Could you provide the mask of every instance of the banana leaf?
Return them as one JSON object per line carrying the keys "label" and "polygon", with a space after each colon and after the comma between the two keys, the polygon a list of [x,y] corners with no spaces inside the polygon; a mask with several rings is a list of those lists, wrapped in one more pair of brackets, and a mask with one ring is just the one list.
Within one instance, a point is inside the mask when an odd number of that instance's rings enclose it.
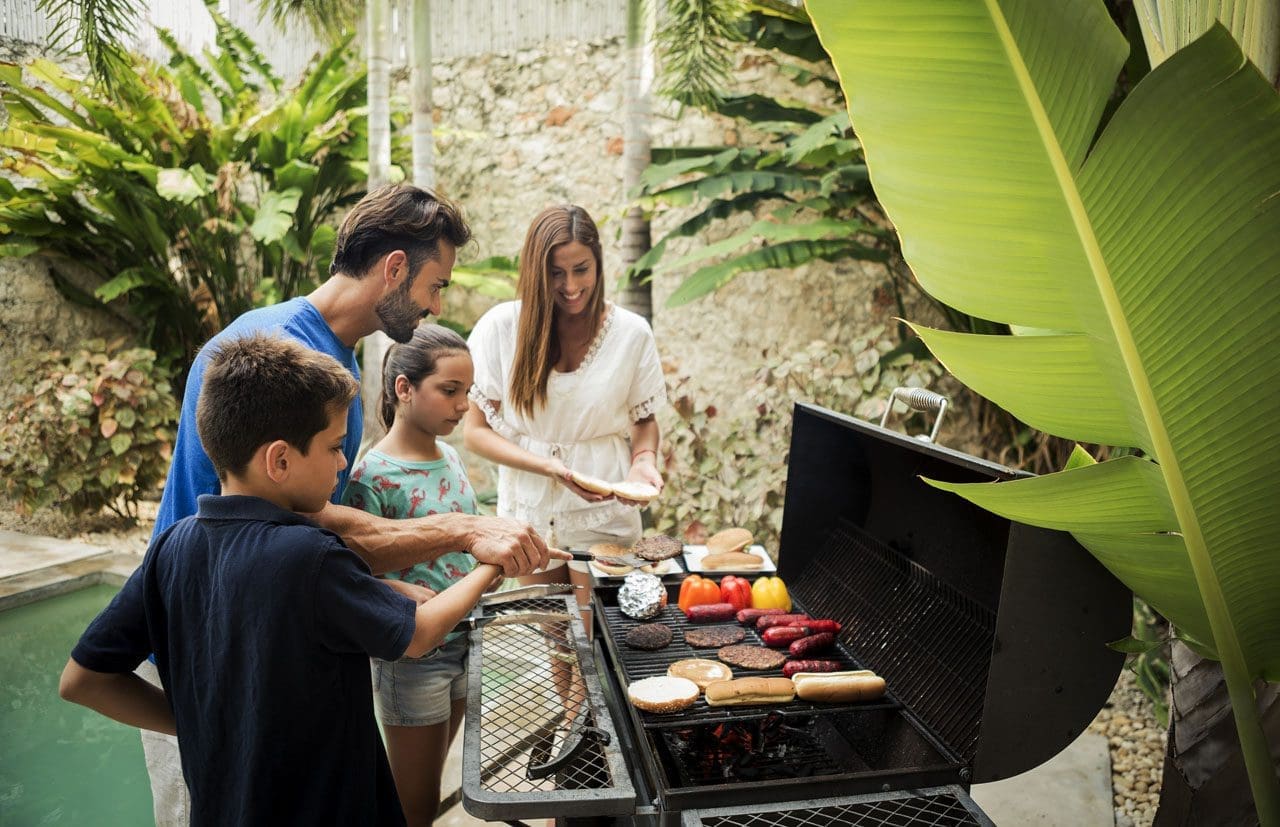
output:
{"label": "banana leaf", "polygon": [[[947,487],[975,502],[1037,525],[1066,528],[1132,589],[1212,648],[1222,662],[1261,822],[1280,824],[1280,792],[1258,720],[1252,679],[1280,680],[1280,471],[1273,450],[1280,434],[1280,172],[1280,98],[1220,25],[1170,57],[1139,82],[1099,135],[1095,132],[1128,46],[1097,0],[808,0],[809,11],[842,80],[876,193],[901,235],[903,253],[923,287],[935,297],[974,316],[1061,333],[976,342],[920,331],[933,352],[955,375],[1036,428],[1085,442],[1098,435],[1144,454],[1034,480],[975,487]],[[1115,497],[1123,497],[1133,514],[1117,515]]]}

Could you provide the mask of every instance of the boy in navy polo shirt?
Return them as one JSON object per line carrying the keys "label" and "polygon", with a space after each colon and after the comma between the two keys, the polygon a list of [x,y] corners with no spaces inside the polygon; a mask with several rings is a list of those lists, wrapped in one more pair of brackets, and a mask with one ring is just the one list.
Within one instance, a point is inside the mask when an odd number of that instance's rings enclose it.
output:
{"label": "boy in navy polo shirt", "polygon": [[[60,695],[124,723],[179,736],[194,825],[403,824],[403,817],[373,713],[368,658],[418,657],[437,646],[502,570],[484,563],[456,584],[421,605],[387,588],[339,538],[300,515],[321,510],[347,463],[343,451],[348,405],[360,390],[349,371],[332,358],[284,337],[257,334],[223,343],[207,369],[197,413],[197,430],[222,484],[221,494],[200,496],[197,515],[179,521],[155,539],[138,570],[80,638],[61,676]],[[164,692],[133,674],[134,668],[154,651]]]}

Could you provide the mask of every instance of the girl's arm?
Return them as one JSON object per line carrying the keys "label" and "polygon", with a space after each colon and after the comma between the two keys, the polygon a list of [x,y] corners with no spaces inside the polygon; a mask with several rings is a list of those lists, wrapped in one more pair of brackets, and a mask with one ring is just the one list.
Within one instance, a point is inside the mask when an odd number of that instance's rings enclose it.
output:
{"label": "girl's arm", "polygon": [[497,566],[481,564],[434,598],[418,606],[416,613],[416,625],[413,637],[404,654],[407,657],[419,657],[440,645],[458,622],[462,620],[482,597],[487,587],[500,572]]}
{"label": "girl's arm", "polygon": [[149,683],[133,673],[106,673],[89,670],[70,657],[60,678],[59,694],[62,699],[88,707],[105,716],[124,724],[176,736],[176,723],[163,690]]}
{"label": "girl's arm", "polygon": [[570,477],[571,470],[558,459],[541,457],[513,443],[492,429],[479,405],[472,401],[464,419],[464,444],[467,449],[495,463],[554,479],[568,488],[584,500],[592,502],[604,500],[609,497],[590,492],[573,483]]}
{"label": "girl's arm", "polygon": [[645,482],[661,490],[665,484],[657,466],[657,451],[660,439],[659,427],[655,416],[651,415],[634,423],[631,427],[631,444],[632,458],[627,480]]}

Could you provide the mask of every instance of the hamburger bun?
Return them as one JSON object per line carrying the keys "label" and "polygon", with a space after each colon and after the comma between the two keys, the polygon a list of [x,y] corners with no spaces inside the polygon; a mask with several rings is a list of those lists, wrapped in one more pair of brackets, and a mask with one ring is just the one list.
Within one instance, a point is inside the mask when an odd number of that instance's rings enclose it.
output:
{"label": "hamburger bun", "polygon": [[844,702],[867,701],[879,699],[885,694],[886,684],[883,678],[865,670],[824,673],[796,673],[792,677],[797,696],[806,701],[825,702]]}
{"label": "hamburger bun", "polygon": [[685,678],[694,682],[701,689],[705,689],[711,683],[717,681],[727,681],[733,679],[733,671],[726,665],[714,660],[691,658],[676,661],[669,666],[667,672],[668,676]]}
{"label": "hamburger bun", "polygon": [[647,504],[658,496],[660,490],[649,484],[636,481],[624,481],[612,484],[612,491],[615,496],[629,501]]}
{"label": "hamburger bun", "polygon": [[705,570],[754,570],[762,568],[764,564],[764,559],[752,553],[740,551],[732,552],[709,553],[702,558],[701,567]]}
{"label": "hamburger bun", "polygon": [[613,493],[611,484],[594,477],[575,471],[571,472],[571,480],[580,487],[590,492],[603,495],[609,495]]}
{"label": "hamburger bun", "polygon": [[751,532],[742,528],[729,528],[716,533],[707,539],[706,544],[709,553],[715,554],[741,551],[751,544],[753,537]]}
{"label": "hamburger bun", "polygon": [[661,714],[681,711],[693,705],[701,693],[698,685],[686,678],[666,676],[657,676],[642,679],[631,683],[628,687],[628,697],[633,706],[644,711]]}
{"label": "hamburger bun", "polygon": [[663,575],[671,572],[674,568],[674,564],[669,559],[650,563],[640,567],[640,571],[655,575]]}
{"label": "hamburger bun", "polygon": [[592,562],[607,574],[618,576],[624,575],[633,570],[632,566],[621,561],[618,557],[630,555],[629,549],[620,545],[608,543],[599,543],[591,545],[586,552],[592,557]]}
{"label": "hamburger bun", "polygon": [[619,564],[601,559],[593,559],[590,564],[601,573],[608,576],[624,576],[634,570],[632,566],[624,564]]}
{"label": "hamburger bun", "polygon": [[731,680],[711,682],[706,688],[705,695],[707,703],[712,706],[763,704],[776,704],[790,702],[795,696],[796,690],[792,680],[778,677],[749,677]]}

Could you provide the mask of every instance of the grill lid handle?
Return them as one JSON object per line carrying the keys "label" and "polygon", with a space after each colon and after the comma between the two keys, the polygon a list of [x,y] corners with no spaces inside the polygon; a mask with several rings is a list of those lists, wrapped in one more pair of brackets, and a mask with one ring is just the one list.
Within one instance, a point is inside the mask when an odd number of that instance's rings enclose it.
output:
{"label": "grill lid handle", "polygon": [[927,443],[935,442],[944,413],[949,404],[947,398],[935,392],[923,388],[907,387],[899,387],[892,391],[881,419],[880,426],[885,428],[889,416],[893,409],[895,401],[901,401],[914,410],[924,412],[932,412],[936,414],[932,430],[928,435],[920,434],[915,438]]}
{"label": "grill lid handle", "polygon": [[539,780],[550,776],[563,766],[573,761],[591,742],[596,741],[606,746],[611,742],[611,735],[602,729],[584,724],[585,716],[580,714],[571,727],[560,752],[553,758],[541,764],[529,764],[526,771],[526,777],[530,780]]}

